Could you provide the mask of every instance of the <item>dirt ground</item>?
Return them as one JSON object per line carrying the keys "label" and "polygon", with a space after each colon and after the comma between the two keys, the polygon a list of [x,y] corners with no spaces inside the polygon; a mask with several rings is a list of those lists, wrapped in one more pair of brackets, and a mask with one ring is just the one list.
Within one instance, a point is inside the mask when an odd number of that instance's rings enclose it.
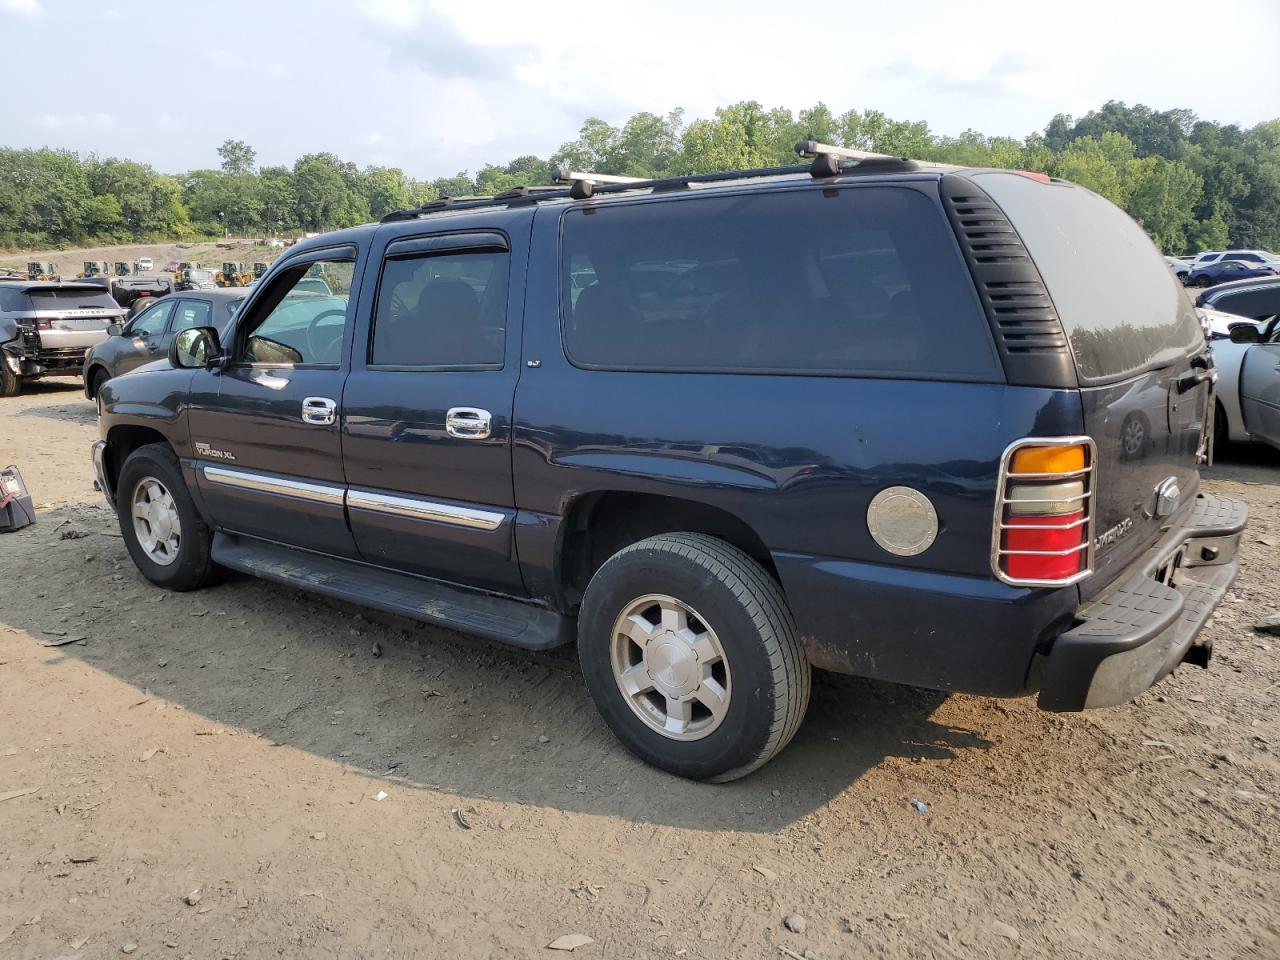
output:
{"label": "dirt ground", "polygon": [[[0,405],[0,463],[20,464],[41,512],[35,527],[0,538],[0,957],[161,957],[556,957],[546,945],[566,933],[593,938],[577,955],[614,958],[1243,958],[1280,958],[1280,659],[1280,638],[1252,632],[1251,624],[1279,608],[1280,453],[1242,449],[1208,473],[1207,489],[1248,499],[1252,512],[1239,580],[1209,627],[1218,651],[1208,671],[1186,666],[1131,706],[1077,715],[1041,714],[1032,703],[953,696],[819,674],[808,719],[790,748],[762,771],[727,787],[687,783],[643,766],[615,743],[594,714],[570,653],[529,656],[241,577],[194,595],[165,594],[144,582],[126,556],[113,516],[90,484],[95,412],[71,381],[50,381]],[[783,928],[789,913],[805,918],[801,934]]]}
{"label": "dirt ground", "polygon": [[73,279],[81,272],[85,261],[106,261],[109,265],[119,261],[131,263],[144,256],[152,257],[157,272],[169,261],[184,261],[198,263],[209,269],[218,270],[224,261],[244,262],[248,269],[254,260],[272,261],[281,251],[257,244],[252,239],[222,241],[226,246],[219,246],[216,242],[139,244],[12,253],[0,253],[0,267],[24,271],[28,262],[50,262],[64,280]]}

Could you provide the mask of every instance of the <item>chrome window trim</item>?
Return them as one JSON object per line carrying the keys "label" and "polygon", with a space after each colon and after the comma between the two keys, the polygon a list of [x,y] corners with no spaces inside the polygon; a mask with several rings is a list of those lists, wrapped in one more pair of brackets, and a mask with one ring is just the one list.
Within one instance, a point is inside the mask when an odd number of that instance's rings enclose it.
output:
{"label": "chrome window trim", "polygon": [[[1094,573],[1094,527],[1097,450],[1094,440],[1086,435],[1057,437],[1028,437],[1017,440],[1008,445],[1001,456],[994,507],[990,561],[992,571],[998,580],[1009,585],[1028,587],[1063,587],[1076,584]],[[1022,579],[1010,577],[1001,569],[1000,558],[1013,552],[1001,547],[1002,535],[1007,528],[1004,521],[1007,483],[1010,479],[1009,469],[1015,452],[1023,447],[1034,446],[1067,446],[1084,445],[1089,453],[1087,469],[1088,489],[1081,497],[1087,508],[1087,524],[1086,539],[1081,545],[1085,557],[1083,569],[1067,578],[1049,580],[1039,579]],[[1035,479],[1036,475],[1027,475],[1025,479]],[[1075,548],[1070,552],[1079,552],[1079,548]]]}
{"label": "chrome window trim", "polygon": [[347,493],[347,503],[348,507],[372,512],[438,522],[484,530],[495,530],[502,525],[506,515],[501,513],[454,505],[385,494],[367,490],[349,489]]}
{"label": "chrome window trim", "polygon": [[206,480],[215,484],[266,493],[288,496],[315,502],[327,503],[341,506],[344,501],[344,488],[254,473],[205,464],[201,464],[200,468]]}

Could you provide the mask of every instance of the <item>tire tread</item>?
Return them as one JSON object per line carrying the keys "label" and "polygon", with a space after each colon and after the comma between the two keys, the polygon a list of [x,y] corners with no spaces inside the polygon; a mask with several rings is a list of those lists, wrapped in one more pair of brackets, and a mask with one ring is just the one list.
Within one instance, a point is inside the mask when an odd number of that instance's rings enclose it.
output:
{"label": "tire tread", "polygon": [[700,533],[677,532],[652,536],[622,549],[601,567],[634,552],[649,551],[672,554],[700,567],[732,592],[754,623],[770,663],[776,693],[774,714],[766,742],[756,755],[737,767],[710,778],[712,782],[727,782],[744,776],[763,765],[786,746],[795,735],[807,711],[811,685],[811,670],[780,586],[759,564],[742,550],[720,539]]}

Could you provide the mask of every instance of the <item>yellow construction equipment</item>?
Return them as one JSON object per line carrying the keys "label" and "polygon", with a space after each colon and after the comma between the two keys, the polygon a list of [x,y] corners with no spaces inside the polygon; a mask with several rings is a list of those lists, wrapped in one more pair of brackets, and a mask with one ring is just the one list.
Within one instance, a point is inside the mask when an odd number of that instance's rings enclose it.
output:
{"label": "yellow construction equipment", "polygon": [[47,281],[49,280],[58,281],[62,278],[56,272],[53,264],[45,262],[27,262],[27,276],[29,281]]}
{"label": "yellow construction equipment", "polygon": [[127,277],[132,275],[133,271],[132,267],[130,263],[116,261],[113,265],[115,277]]}
{"label": "yellow construction equipment", "polygon": [[107,276],[109,268],[108,263],[104,261],[85,261],[83,264],[83,269],[77,278],[89,278],[101,276]]}
{"label": "yellow construction equipment", "polygon": [[222,262],[222,269],[214,274],[214,281],[220,287],[230,287],[247,286],[254,278],[253,274],[246,272],[243,263],[233,262]]}
{"label": "yellow construction equipment", "polygon": [[269,266],[269,264],[265,262],[259,261],[253,263],[253,278],[256,279],[261,278],[267,270]]}

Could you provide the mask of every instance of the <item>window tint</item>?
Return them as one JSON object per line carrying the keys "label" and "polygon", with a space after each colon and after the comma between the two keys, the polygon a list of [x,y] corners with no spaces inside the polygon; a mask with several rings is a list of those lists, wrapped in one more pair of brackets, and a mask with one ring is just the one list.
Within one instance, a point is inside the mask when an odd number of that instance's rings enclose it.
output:
{"label": "window tint", "polygon": [[[269,289],[258,303],[260,308],[250,320],[242,355],[243,360],[250,363],[337,365],[340,361],[355,262],[347,260],[330,260],[302,264],[284,269],[275,276]],[[318,292],[314,280],[321,280],[329,293]]]}
{"label": "window tint", "polygon": [[1069,184],[1045,184],[1011,173],[983,173],[974,175],[974,180],[1000,205],[1023,240],[1043,279],[1067,333],[1079,377],[1086,382],[1118,379],[1169,363],[1203,344],[1203,332],[1190,301],[1145,232],[1123,210],[1089,190]]}
{"label": "window tint", "polygon": [[127,329],[128,335],[134,337],[154,337],[162,334],[174,307],[174,301],[163,301],[157,303],[141,312],[131,321]]}
{"label": "window tint", "polygon": [[1203,299],[1205,305],[1221,311],[1259,320],[1280,314],[1280,284],[1261,284],[1244,290],[1225,291],[1221,293],[1211,293]]}
{"label": "window tint", "polygon": [[502,252],[462,252],[433,255],[424,255],[390,259],[384,265],[376,309],[370,363],[374,365],[411,366],[448,366],[501,365],[504,356],[509,254]]}
{"label": "window tint", "polygon": [[205,301],[182,300],[177,310],[171,326],[171,332],[176,333],[186,329],[211,325],[211,308],[209,303]]}
{"label": "window tint", "polygon": [[647,202],[570,211],[564,217],[561,289],[565,347],[574,363],[618,369],[709,370],[990,378],[999,374],[989,330],[949,227],[933,200],[913,189],[866,187]]}
{"label": "window tint", "polygon": [[1240,252],[1227,255],[1231,260],[1252,262],[1254,263],[1261,262],[1263,259],[1259,254],[1246,252]]}
{"label": "window tint", "polygon": [[80,309],[102,309],[117,310],[119,306],[104,288],[90,289],[37,288],[28,291],[34,310]]}
{"label": "window tint", "polygon": [[30,302],[24,290],[16,288],[0,286],[0,310],[7,311],[23,311],[30,308]]}

